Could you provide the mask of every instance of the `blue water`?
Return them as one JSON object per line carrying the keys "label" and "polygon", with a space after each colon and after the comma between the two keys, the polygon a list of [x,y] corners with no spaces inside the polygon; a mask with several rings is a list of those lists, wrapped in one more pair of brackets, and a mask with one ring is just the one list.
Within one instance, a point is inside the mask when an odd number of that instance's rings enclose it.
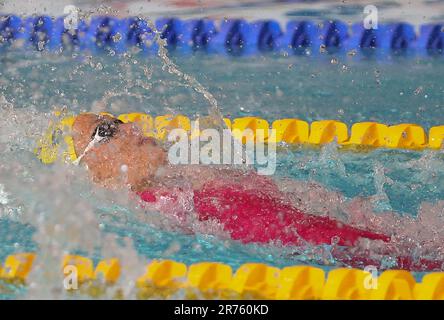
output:
{"label": "blue water", "polygon": [[[444,61],[431,59],[421,60],[397,57],[383,63],[371,59],[327,55],[320,58],[271,56],[238,58],[198,55],[185,58],[172,55],[173,59],[182,71],[193,76],[215,96],[224,115],[231,118],[252,115],[270,120],[289,117],[307,120],[336,119],[349,124],[360,121],[376,121],[388,124],[405,123],[417,123],[427,128],[444,123],[443,105],[444,85],[441,80],[444,69]],[[39,113],[48,112],[55,106],[66,106],[73,112],[97,110],[97,105],[115,114],[137,111],[158,115],[169,113],[179,113],[191,116],[207,113],[208,103],[199,93],[188,87],[179,79],[163,70],[161,61],[154,56],[112,57],[92,57],[62,55],[10,53],[0,55],[0,93],[19,112],[33,106]],[[444,156],[438,151],[421,152],[383,149],[366,152],[338,151],[335,147],[320,149],[293,147],[279,150],[276,179],[284,177],[302,181],[316,181],[328,190],[339,192],[345,199],[374,196],[380,186],[389,200],[375,203],[375,211],[391,210],[403,215],[417,216],[420,205],[425,201],[433,203],[444,198]],[[134,248],[143,259],[166,258],[184,262],[188,264],[204,260],[225,262],[235,268],[246,262],[261,262],[280,267],[302,263],[317,264],[304,258],[293,255],[286,249],[269,246],[247,245],[206,235],[186,235],[180,232],[166,231],[154,225],[144,224],[133,218],[130,209],[121,206],[99,205],[94,209],[103,227],[101,232],[115,234],[120,238],[129,237],[134,240]],[[12,253],[39,250],[33,238],[35,226],[3,217],[0,221],[0,260]],[[375,169],[378,165],[384,168],[384,184],[375,180]],[[109,92],[120,94],[103,102],[103,97]],[[44,168],[35,162],[33,168]],[[95,260],[101,256],[89,253]],[[91,194],[80,195],[87,200]],[[121,215],[112,215],[117,210]]]}
{"label": "blue water", "polygon": [[417,215],[420,204],[424,202],[432,202],[444,198],[444,187],[440,182],[444,177],[444,155],[434,151],[428,153],[411,151],[378,149],[370,152],[362,152],[342,151],[325,160],[320,160],[319,151],[309,150],[300,151],[290,151],[279,153],[279,165],[277,174],[283,176],[289,176],[295,179],[316,181],[332,190],[339,191],[348,198],[361,197],[367,197],[376,194],[375,166],[382,165],[384,169],[384,177],[390,180],[384,184],[383,188],[389,200],[381,209],[387,208],[400,214]]}
{"label": "blue water", "polygon": [[[195,77],[215,96],[224,115],[230,117],[252,115],[271,120],[288,117],[311,121],[325,119],[336,119],[350,124],[361,121],[376,121],[388,124],[407,123],[417,123],[427,128],[444,123],[443,107],[444,85],[441,79],[444,69],[444,59],[397,57],[380,61],[360,56],[336,55],[324,54],[317,58],[293,56],[289,57],[274,56],[229,58],[202,54],[184,57],[173,55],[172,59],[182,71]],[[134,56],[130,58],[66,56],[31,53],[25,56],[13,52],[1,54],[0,87],[1,93],[18,107],[36,106],[41,110],[47,110],[54,105],[67,105],[71,111],[89,110],[94,102],[103,99],[104,93],[111,92],[122,96],[111,98],[106,106],[108,110],[121,112],[140,111],[156,115],[172,112],[191,116],[207,113],[208,102],[198,93],[188,87],[175,76],[163,70],[161,60],[154,56]]]}

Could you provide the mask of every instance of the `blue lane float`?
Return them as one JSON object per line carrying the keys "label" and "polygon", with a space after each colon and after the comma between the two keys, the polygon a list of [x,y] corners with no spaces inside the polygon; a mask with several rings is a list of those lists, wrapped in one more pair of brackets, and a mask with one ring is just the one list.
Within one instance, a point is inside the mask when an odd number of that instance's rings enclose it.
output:
{"label": "blue lane float", "polygon": [[346,45],[346,43],[350,36],[348,29],[348,26],[344,23],[340,21],[328,21],[322,24],[320,37],[322,44],[327,52],[335,53],[344,49]]}
{"label": "blue lane float", "polygon": [[86,35],[86,45],[93,53],[97,53],[111,50],[117,53],[122,53],[126,51],[126,41],[125,37],[127,33],[124,27],[125,21],[117,18],[104,16],[106,17],[93,17],[89,25]]}
{"label": "blue lane float", "polygon": [[401,23],[397,24],[390,24],[388,27],[388,34],[391,35],[389,44],[392,51],[396,52],[400,52],[413,49],[415,48],[415,44],[416,36],[413,26],[409,24],[405,23]]}
{"label": "blue lane float", "polygon": [[277,47],[281,50],[286,52],[289,54],[295,54],[300,55],[311,54],[313,48],[319,48],[320,43],[320,39],[318,38],[317,29],[316,25],[312,22],[308,21],[289,21],[286,27],[286,31],[277,40]]}
{"label": "blue lane float", "polygon": [[183,36],[183,42],[186,48],[188,48],[193,51],[208,51],[208,44],[212,41],[213,37],[217,34],[217,30],[214,21],[209,20],[205,19],[193,19],[185,21]]}
{"label": "blue lane float", "polygon": [[56,19],[53,25],[52,40],[51,44],[54,50],[60,51],[69,50],[87,50],[87,42],[85,38],[88,31],[89,26],[83,21],[79,21],[76,29],[69,30],[65,28],[65,22],[63,17],[61,17]]}
{"label": "blue lane float", "polygon": [[150,52],[150,48],[151,48],[154,41],[154,34],[152,30],[146,21],[137,17],[131,17],[123,20],[123,27],[124,33],[123,38],[127,49],[132,48],[136,48],[145,54]]}
{"label": "blue lane float", "polygon": [[21,19],[17,16],[11,15],[7,16],[0,16],[0,36],[2,40],[1,43],[3,45],[10,45],[13,41],[18,39],[20,38],[22,33],[21,29],[22,23]]}
{"label": "blue lane float", "polygon": [[52,36],[53,26],[53,21],[50,17],[46,16],[38,16],[36,17],[29,17],[24,20],[24,37],[27,41],[26,42],[27,45],[35,49],[35,50],[42,51],[46,49],[52,48],[52,42],[55,38]]}
{"label": "blue lane float", "polygon": [[213,36],[211,40],[208,44],[209,52],[216,52],[222,54],[228,54],[236,56],[237,55],[246,54],[247,49],[250,49],[249,43],[247,40],[249,34],[251,30],[251,26],[245,20],[241,19],[229,19],[221,22],[220,28],[217,33]]}
{"label": "blue lane float", "polygon": [[423,54],[438,55],[442,55],[444,51],[444,23],[439,24],[431,24],[421,25],[420,30],[419,37],[417,41],[417,45],[418,49],[422,51]]}
{"label": "blue lane float", "polygon": [[[270,52],[283,53],[290,55],[317,55],[321,53],[357,53],[370,54],[381,57],[388,54],[416,53],[421,55],[442,56],[444,52],[444,23],[422,24],[417,32],[413,25],[404,22],[379,25],[378,29],[364,29],[362,22],[351,26],[339,20],[316,23],[309,21],[289,21],[284,30],[275,20],[262,20],[249,22],[243,19],[229,19],[218,22],[207,19],[198,19],[184,20],[171,17],[158,19],[154,23],[160,38],[165,40],[169,50],[174,50],[181,53],[191,53],[197,51],[235,56],[258,54]],[[117,54],[136,48],[143,53],[155,54],[158,48],[154,38],[155,34],[146,20],[137,17],[119,18],[108,16],[95,16],[87,21],[80,20],[76,29],[68,30],[65,25],[63,17],[53,18],[44,15],[28,17],[19,17],[15,15],[0,15],[0,49],[8,48],[22,40],[24,47],[40,51],[69,50],[89,51],[96,54],[112,51]]]}
{"label": "blue lane float", "polygon": [[281,37],[283,33],[281,30],[280,26],[276,21],[268,20],[264,20],[251,23],[251,31],[249,35],[249,39],[248,43],[254,53],[259,52],[266,52],[275,51],[278,45],[277,40]]}

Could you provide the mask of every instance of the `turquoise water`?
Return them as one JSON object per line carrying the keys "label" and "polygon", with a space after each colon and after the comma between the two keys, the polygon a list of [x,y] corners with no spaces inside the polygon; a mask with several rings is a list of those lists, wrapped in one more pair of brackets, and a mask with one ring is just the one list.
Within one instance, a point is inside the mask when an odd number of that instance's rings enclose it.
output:
{"label": "turquoise water", "polygon": [[[376,194],[381,186],[388,199],[376,204],[377,209],[386,209],[395,211],[400,214],[416,216],[420,205],[424,202],[433,202],[444,198],[444,188],[441,182],[444,177],[444,171],[442,166],[444,159],[443,154],[435,151],[423,152],[378,149],[371,152],[360,153],[348,151],[337,152],[320,160],[319,151],[308,150],[300,151],[288,151],[279,155],[279,161],[278,174],[282,176],[289,176],[295,179],[316,181],[332,190],[338,191],[348,198],[361,197],[368,197]],[[376,167],[380,165],[383,169],[384,184],[382,187],[375,174]]]}
{"label": "turquoise water", "polygon": [[[444,71],[443,59],[395,57],[381,61],[356,56],[338,55],[322,55],[318,58],[306,57],[287,57],[273,56],[232,58],[198,54],[193,56],[182,57],[173,55],[172,59],[182,71],[193,76],[205,86],[216,98],[224,115],[230,117],[253,115],[271,120],[287,117],[299,118],[308,121],[324,119],[337,119],[350,124],[360,121],[377,121],[388,124],[405,123],[417,123],[427,128],[444,123],[443,107],[444,87],[441,77]],[[2,94],[17,106],[37,106],[39,110],[47,110],[54,105],[67,105],[71,111],[89,110],[94,102],[103,100],[104,95],[110,92],[121,95],[108,100],[107,110],[114,108],[119,112],[140,111],[156,115],[172,112],[188,115],[206,114],[208,105],[203,96],[189,88],[175,76],[163,70],[161,60],[154,56],[133,56],[125,58],[112,57],[54,56],[32,54],[22,57],[15,52],[1,55],[0,86]]]}
{"label": "turquoise water", "polygon": [[[98,191],[82,180],[77,191],[69,191],[71,178],[65,179],[59,168],[43,167],[31,154],[34,139],[48,119],[48,113],[55,107],[65,106],[71,111],[108,111],[115,114],[137,111],[153,114],[179,113],[191,116],[207,113],[208,103],[202,96],[177,77],[163,69],[160,59],[152,56],[94,57],[8,52],[0,55],[0,92],[3,108],[6,100],[14,109],[1,109],[3,114],[13,115],[14,119],[3,118],[3,125],[15,120],[12,137],[1,142],[6,151],[1,157],[0,175],[11,198],[21,205],[14,209],[33,212],[56,225],[81,211],[74,206],[77,201],[91,206],[100,228],[91,232],[99,238],[107,234],[115,235],[118,250],[134,250],[143,261],[155,258],[171,258],[188,264],[204,260],[225,262],[235,268],[246,262],[262,262],[279,267],[303,263],[318,265],[316,261],[296,250],[273,246],[245,245],[229,240],[200,233],[191,235],[169,228],[163,228],[149,219],[147,223],[138,219],[133,208],[107,198],[103,202],[94,198]],[[250,115],[262,117],[268,120],[289,117],[306,120],[337,119],[350,124],[360,121],[377,121],[389,124],[417,122],[426,129],[444,123],[444,86],[441,80],[444,69],[444,61],[431,59],[421,60],[397,57],[383,62],[355,57],[325,55],[320,58],[271,56],[239,58],[197,55],[184,58],[172,55],[172,59],[182,71],[194,77],[215,96],[223,115],[231,118]],[[320,149],[282,147],[278,154],[277,180],[288,178],[301,182],[310,182],[320,186],[325,194],[325,210],[337,210],[337,215],[341,215],[347,201],[362,199],[371,203],[374,212],[391,211],[402,216],[416,217],[426,201],[431,207],[444,198],[444,155],[439,151],[420,152],[382,149],[361,153],[340,150],[333,144]],[[40,236],[46,232],[37,218],[26,220],[13,213],[7,216],[5,204],[0,204],[3,213],[0,220],[0,260],[13,252],[40,251],[43,244],[49,247],[59,238],[50,234],[46,243]],[[67,251],[83,253],[97,259],[105,255],[97,242],[86,246],[80,241],[66,247]],[[83,239],[83,216],[78,217],[79,232],[67,239]],[[58,199],[71,203],[52,207],[49,201]],[[133,240],[132,248],[123,246],[125,236]],[[306,205],[313,209],[319,204],[308,201]],[[48,185],[57,179],[62,187]],[[27,127],[32,129],[29,135],[21,134]],[[15,168],[17,176],[5,174]],[[145,213],[155,220],[158,213]],[[37,117],[42,127],[33,127]],[[318,192],[308,186],[306,192]],[[64,237],[60,247],[68,243]]]}

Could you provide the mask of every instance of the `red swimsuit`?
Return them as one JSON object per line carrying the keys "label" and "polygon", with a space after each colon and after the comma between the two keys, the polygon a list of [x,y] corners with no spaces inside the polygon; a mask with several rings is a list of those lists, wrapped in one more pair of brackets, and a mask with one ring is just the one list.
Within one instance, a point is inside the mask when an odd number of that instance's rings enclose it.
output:
{"label": "red swimsuit", "polygon": [[[232,239],[244,242],[262,243],[279,242],[285,245],[300,245],[306,243],[316,245],[336,243],[340,246],[351,247],[361,238],[390,242],[390,237],[385,235],[360,229],[346,225],[327,217],[316,216],[304,213],[287,202],[281,199],[275,193],[266,192],[270,190],[269,180],[258,180],[258,189],[246,189],[243,185],[234,183],[225,184],[209,182],[201,190],[193,192],[192,203],[200,221],[211,219],[217,220],[230,235]],[[398,268],[414,270],[429,270],[441,268],[441,263],[427,260],[415,261],[407,257],[396,258]],[[170,199],[166,202],[172,202],[167,206],[171,209],[177,200],[177,192],[171,191],[147,190],[139,194],[142,200],[153,203],[157,202],[160,197]],[[366,265],[380,266],[380,262],[369,259],[366,255],[361,255],[350,258],[345,256],[339,259],[349,265],[362,267]],[[261,184],[266,181],[267,186]]]}

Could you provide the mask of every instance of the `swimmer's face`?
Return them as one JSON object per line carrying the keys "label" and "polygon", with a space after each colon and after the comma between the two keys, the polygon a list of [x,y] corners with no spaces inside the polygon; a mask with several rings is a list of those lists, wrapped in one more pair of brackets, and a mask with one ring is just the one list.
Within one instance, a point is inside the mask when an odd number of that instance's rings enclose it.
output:
{"label": "swimmer's face", "polygon": [[112,117],[92,114],[82,114],[77,116],[73,126],[73,135],[74,145],[77,156],[81,155],[97,134],[101,140],[88,149],[81,160],[81,162],[86,164],[95,181],[107,186],[128,185],[136,187],[150,179],[155,173],[158,168],[166,163],[166,152],[157,144],[155,139],[145,136],[137,125],[130,123],[123,123]]}

